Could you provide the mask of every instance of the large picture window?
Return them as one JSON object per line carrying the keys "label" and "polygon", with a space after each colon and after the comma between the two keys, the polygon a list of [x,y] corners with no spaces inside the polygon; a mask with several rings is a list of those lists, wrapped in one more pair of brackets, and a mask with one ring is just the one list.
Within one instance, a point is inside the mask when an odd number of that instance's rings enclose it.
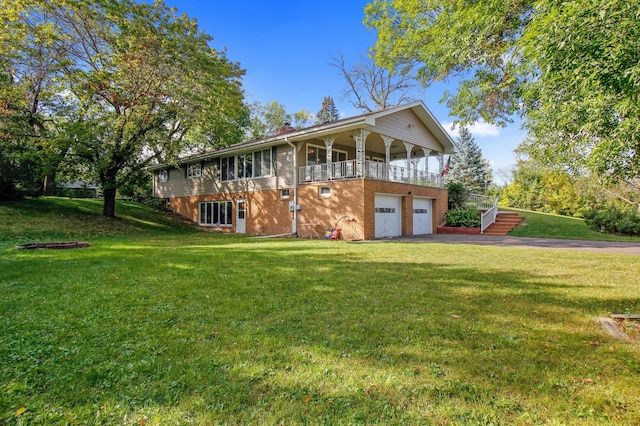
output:
{"label": "large picture window", "polygon": [[203,202],[199,203],[199,224],[202,225],[227,226],[231,226],[233,217],[232,212],[232,201],[212,201],[210,202]]}

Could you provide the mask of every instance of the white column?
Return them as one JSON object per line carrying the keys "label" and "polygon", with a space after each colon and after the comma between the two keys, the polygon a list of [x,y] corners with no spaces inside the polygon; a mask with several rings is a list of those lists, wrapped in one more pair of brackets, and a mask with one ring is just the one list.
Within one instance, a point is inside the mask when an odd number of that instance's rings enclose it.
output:
{"label": "white column", "polygon": [[439,171],[439,173],[442,177],[442,173],[444,169],[444,154],[442,153],[438,153]]}
{"label": "white column", "polygon": [[330,181],[333,177],[332,156],[332,146],[337,136],[328,136],[323,139],[325,144],[327,153],[326,156],[327,176]]}
{"label": "white column", "polygon": [[363,176],[363,172],[365,160],[365,142],[367,137],[371,132],[367,130],[363,129],[359,129],[354,131],[352,135],[356,142],[356,174],[359,178]]}
{"label": "white column", "polygon": [[432,149],[422,148],[424,153],[425,159],[425,172],[428,178],[429,168],[429,157]]}
{"label": "white column", "polygon": [[392,143],[394,140],[394,138],[388,136],[382,135],[380,136],[383,140],[385,147],[385,179],[388,179],[389,174],[390,160],[390,151]]}
{"label": "white column", "polygon": [[409,180],[411,177],[411,169],[412,171],[411,162],[411,153],[414,145],[410,143],[406,142],[402,142],[404,143],[407,155],[406,163],[407,165],[407,176]]}

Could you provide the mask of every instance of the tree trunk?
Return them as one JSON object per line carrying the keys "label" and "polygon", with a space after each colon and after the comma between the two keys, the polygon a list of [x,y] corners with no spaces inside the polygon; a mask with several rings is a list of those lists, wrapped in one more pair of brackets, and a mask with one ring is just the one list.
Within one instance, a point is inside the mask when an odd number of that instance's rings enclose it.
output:
{"label": "tree trunk", "polygon": [[56,186],[55,185],[55,179],[56,173],[52,172],[45,175],[43,185],[43,195],[47,196],[51,196],[55,195]]}
{"label": "tree trunk", "polygon": [[107,188],[103,189],[104,204],[103,205],[103,215],[106,217],[115,218],[115,208],[116,192],[116,188],[114,187],[112,188]]}

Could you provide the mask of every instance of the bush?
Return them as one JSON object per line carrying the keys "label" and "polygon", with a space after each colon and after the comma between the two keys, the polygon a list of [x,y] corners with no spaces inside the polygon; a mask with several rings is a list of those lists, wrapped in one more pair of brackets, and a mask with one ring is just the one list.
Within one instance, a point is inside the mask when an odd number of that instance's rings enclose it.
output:
{"label": "bush", "polygon": [[600,207],[591,209],[584,213],[585,222],[593,229],[597,231],[616,234],[631,235],[640,236],[640,214],[633,208],[622,208],[610,205]]}
{"label": "bush", "polygon": [[447,184],[448,198],[448,208],[454,210],[460,210],[464,209],[464,205],[468,197],[468,192],[464,186],[464,185],[458,182],[451,182]]}
{"label": "bush", "polygon": [[470,208],[448,210],[445,216],[447,226],[455,227],[476,228],[481,226],[481,219],[476,208],[477,207],[468,207]]}

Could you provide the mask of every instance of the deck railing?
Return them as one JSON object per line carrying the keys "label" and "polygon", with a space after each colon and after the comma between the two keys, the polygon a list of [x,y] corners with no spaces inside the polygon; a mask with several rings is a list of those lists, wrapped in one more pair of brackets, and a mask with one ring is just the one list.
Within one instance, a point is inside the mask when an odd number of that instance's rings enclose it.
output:
{"label": "deck railing", "polygon": [[366,160],[363,165],[359,168],[356,159],[331,163],[330,170],[327,164],[322,164],[300,167],[299,172],[299,183],[324,182],[331,180],[353,179],[362,178],[381,180],[426,186],[443,187],[443,179],[441,175],[436,173],[431,173],[421,170],[410,170],[401,166],[386,164],[381,162]]}
{"label": "deck railing", "polygon": [[495,222],[498,214],[498,197],[496,196],[494,200],[493,205],[481,215],[481,233],[483,233],[489,226]]}

